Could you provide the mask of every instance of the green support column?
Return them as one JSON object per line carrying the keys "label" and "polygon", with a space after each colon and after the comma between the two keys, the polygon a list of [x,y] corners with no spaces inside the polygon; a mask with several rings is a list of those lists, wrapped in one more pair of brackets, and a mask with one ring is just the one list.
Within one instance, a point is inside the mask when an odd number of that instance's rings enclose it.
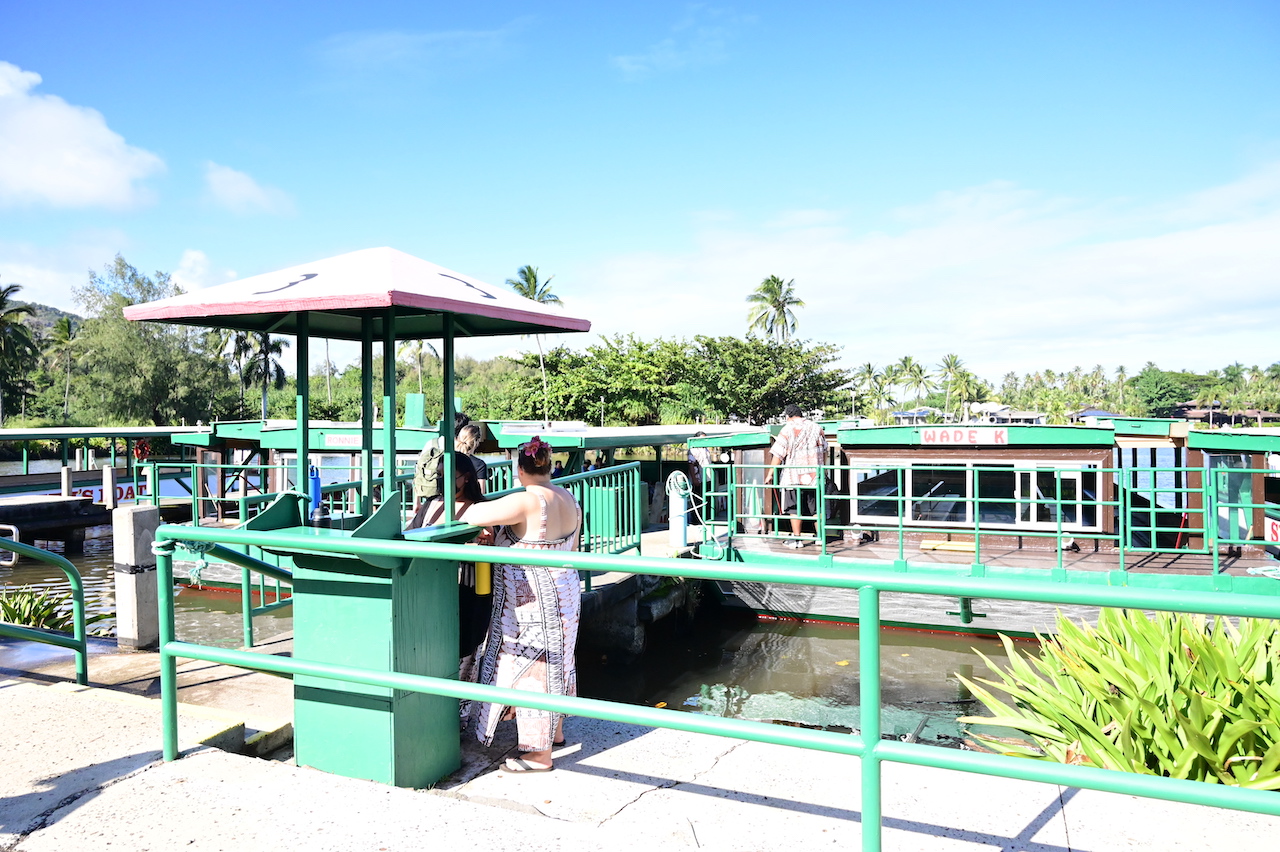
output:
{"label": "green support column", "polygon": [[69,440],[65,438],[60,440],[61,460],[63,468],[69,465]]}
{"label": "green support column", "polygon": [[881,760],[878,752],[881,738],[880,622],[879,605],[880,590],[872,586],[864,586],[858,590],[859,600],[859,693],[861,733],[864,749],[861,759],[861,785],[862,793],[861,824],[864,852],[880,852],[882,837]]}
{"label": "green support column", "polygon": [[29,441],[24,441],[22,445],[22,471],[23,475],[28,475],[30,472]]}
{"label": "green support column", "polygon": [[[297,430],[297,469],[295,486],[298,491],[307,494],[308,484],[309,450],[309,312],[299,312],[297,318],[297,337],[296,341],[297,365],[295,411]],[[308,513],[313,510],[317,507],[310,507]]]}
{"label": "green support column", "polygon": [[442,519],[447,522],[454,521],[455,493],[454,423],[455,419],[454,328],[454,318],[452,314],[446,314],[443,318],[444,323],[443,352],[443,413],[440,431],[443,441],[444,477],[440,484],[445,500],[445,513]]}
{"label": "green support column", "polygon": [[374,332],[372,319],[367,317],[362,321],[361,378],[362,411],[361,426],[361,460],[362,516],[366,521],[372,512],[373,498],[373,345]]}
{"label": "green support column", "polygon": [[383,503],[389,502],[395,499],[396,480],[395,434],[397,409],[396,402],[396,345],[394,308],[388,308],[384,319],[383,336],[383,427],[382,441],[383,461]]}

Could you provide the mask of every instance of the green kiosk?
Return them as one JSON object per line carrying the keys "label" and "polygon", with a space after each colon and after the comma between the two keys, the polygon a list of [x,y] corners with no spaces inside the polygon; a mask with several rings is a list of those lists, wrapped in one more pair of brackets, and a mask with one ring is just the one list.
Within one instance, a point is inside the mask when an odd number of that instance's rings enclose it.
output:
{"label": "green kiosk", "polygon": [[[396,344],[400,340],[440,339],[442,343],[444,425],[454,420],[454,345],[457,337],[589,331],[589,321],[569,317],[515,294],[390,248],[359,251],[124,309],[127,318],[236,330],[258,335],[295,334],[298,384],[295,407],[297,424],[309,423],[309,344],[312,337],[361,341],[363,375],[360,522],[352,531],[311,524],[307,496],[291,492],[244,525],[246,529],[271,532],[272,548],[288,553],[294,561],[294,654],[300,659],[381,671],[455,678],[458,670],[457,563],[425,558],[362,556],[311,549],[320,538],[402,540],[404,517],[395,461]],[[409,787],[427,787],[456,769],[461,762],[456,699],[300,676],[294,680],[295,752],[297,763],[337,774]],[[413,540],[456,543],[469,540],[477,530],[453,520],[453,441],[443,441],[448,513],[440,526],[413,533]],[[308,428],[299,428],[294,489],[306,484],[309,464]],[[375,340],[381,345],[382,394],[375,409],[373,388]],[[377,449],[381,475],[375,480],[375,411],[384,414]]]}

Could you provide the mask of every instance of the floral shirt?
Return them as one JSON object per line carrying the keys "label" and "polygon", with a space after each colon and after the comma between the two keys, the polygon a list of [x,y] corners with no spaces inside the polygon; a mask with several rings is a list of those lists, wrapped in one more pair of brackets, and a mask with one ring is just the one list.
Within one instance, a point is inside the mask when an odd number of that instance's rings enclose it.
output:
{"label": "floral shirt", "polygon": [[784,465],[779,483],[783,486],[813,486],[818,478],[817,466],[824,462],[827,444],[822,428],[815,422],[801,417],[787,420],[769,452]]}

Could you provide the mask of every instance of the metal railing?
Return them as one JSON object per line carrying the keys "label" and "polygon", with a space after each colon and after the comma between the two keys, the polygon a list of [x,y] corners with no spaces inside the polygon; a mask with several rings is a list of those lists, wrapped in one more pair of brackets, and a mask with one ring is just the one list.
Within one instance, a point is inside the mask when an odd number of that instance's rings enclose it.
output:
{"label": "metal railing", "polygon": [[[1034,540],[1057,553],[1057,568],[1064,568],[1065,555],[1081,537],[1111,547],[1122,572],[1134,553],[1197,553],[1207,555],[1213,574],[1222,572],[1222,547],[1267,546],[1263,533],[1250,522],[1255,515],[1277,507],[1250,493],[1252,499],[1226,500],[1218,476],[1263,477],[1269,472],[1251,469],[1214,470],[1201,468],[941,464],[821,465],[814,485],[815,511],[797,516],[812,525],[818,552],[828,554],[832,534],[894,535],[898,562],[906,562],[908,540],[929,536],[962,537],[965,548],[972,547],[974,565],[982,564],[983,538],[1004,537]],[[763,482],[769,465],[713,465],[703,480],[703,506],[728,505],[721,530],[749,538],[794,538],[789,525],[794,516],[780,512],[781,485]],[[944,494],[915,485],[919,474],[941,480],[950,476],[953,488]],[[871,494],[856,487],[874,477],[880,481],[881,490]],[[990,496],[1019,479],[1031,487]],[[719,530],[704,524],[704,543],[713,543]],[[1093,483],[1093,497],[1081,488],[1087,477]],[[961,494],[954,491],[956,480],[965,482]],[[1104,482],[1114,497],[1103,500]],[[942,522],[939,515],[959,518]],[[826,483],[839,483],[833,492]]]}
{"label": "metal railing", "polygon": [[87,642],[84,589],[81,577],[75,566],[62,556],[12,539],[0,538],[0,552],[7,551],[48,563],[60,569],[66,577],[71,587],[73,624],[73,631],[71,635],[53,631],[23,626],[0,621],[0,635],[71,649],[75,654],[76,682],[81,685],[88,685],[87,660]]}
{"label": "metal railing", "polygon": [[[257,670],[526,707],[567,714],[839,753],[860,757],[862,849],[870,852],[882,849],[882,764],[894,762],[1068,786],[1280,816],[1280,798],[1271,792],[945,748],[881,739],[880,594],[889,592],[1208,613],[1242,617],[1280,618],[1280,598],[1227,592],[1191,594],[1174,590],[1065,584],[1041,577],[1007,578],[914,575],[864,561],[850,560],[833,567],[828,560],[766,566],[732,563],[495,548],[492,559],[512,564],[628,572],[664,576],[817,586],[857,590],[859,602],[859,731],[847,734],[628,705],[615,702],[529,692],[443,678],[373,670],[214,648],[176,640],[171,598],[161,595],[160,641],[164,759],[178,758],[176,659],[181,656]],[[361,539],[319,538],[308,544],[311,549],[330,553],[460,561],[474,560],[474,548],[464,545]],[[263,546],[288,546],[290,538],[280,533],[163,526],[157,534],[158,544],[191,535],[202,541]],[[172,558],[163,545],[157,548],[160,588],[172,578]]]}

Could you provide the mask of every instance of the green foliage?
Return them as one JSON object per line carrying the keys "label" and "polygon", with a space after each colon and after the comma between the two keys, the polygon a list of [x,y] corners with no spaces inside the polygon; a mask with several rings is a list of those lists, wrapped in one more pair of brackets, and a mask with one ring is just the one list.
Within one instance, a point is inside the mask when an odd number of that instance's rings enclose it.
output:
{"label": "green foliage", "polygon": [[796,331],[797,321],[792,308],[802,308],[806,304],[795,295],[794,279],[785,282],[777,276],[769,276],[745,299],[751,306],[748,318],[748,332],[759,331],[781,343],[786,343]]}
{"label": "green foliage", "polygon": [[180,292],[165,273],[157,272],[154,280],[142,275],[118,255],[101,276],[91,271],[89,284],[76,290],[76,298],[90,314],[79,331],[81,358],[88,370],[83,374],[84,393],[76,395],[87,401],[87,419],[97,422],[151,423],[158,426],[211,420],[216,413],[234,408],[235,390],[227,363],[221,356],[220,335],[189,327],[147,322],[130,322],[123,317],[124,307],[176,295]]}
{"label": "green foliage", "polygon": [[961,717],[960,722],[1007,728],[1031,737],[1027,744],[975,733],[976,739],[1004,754],[1260,789],[1280,789],[1280,621],[1242,619],[1237,627],[1221,617],[1209,626],[1204,616],[1162,613],[1150,618],[1141,612],[1103,609],[1096,629],[1077,625],[1059,614],[1056,637],[1043,637],[1039,658],[1023,657],[1007,637],[1002,637],[1011,668],[999,672],[1000,681],[980,681],[1012,698],[1012,708],[983,687],[960,678],[995,717]]}
{"label": "green foliage", "polygon": [[1155,417],[1174,417],[1180,404],[1195,397],[1195,389],[1175,374],[1160,370],[1153,363],[1149,363],[1132,379],[1131,388],[1134,395],[1144,408],[1147,415]]}
{"label": "green foliage", "polygon": [[[0,620],[12,624],[70,634],[75,630],[71,594],[27,587],[15,588],[7,588],[0,592]],[[86,625],[109,617],[103,613],[86,615]]]}

